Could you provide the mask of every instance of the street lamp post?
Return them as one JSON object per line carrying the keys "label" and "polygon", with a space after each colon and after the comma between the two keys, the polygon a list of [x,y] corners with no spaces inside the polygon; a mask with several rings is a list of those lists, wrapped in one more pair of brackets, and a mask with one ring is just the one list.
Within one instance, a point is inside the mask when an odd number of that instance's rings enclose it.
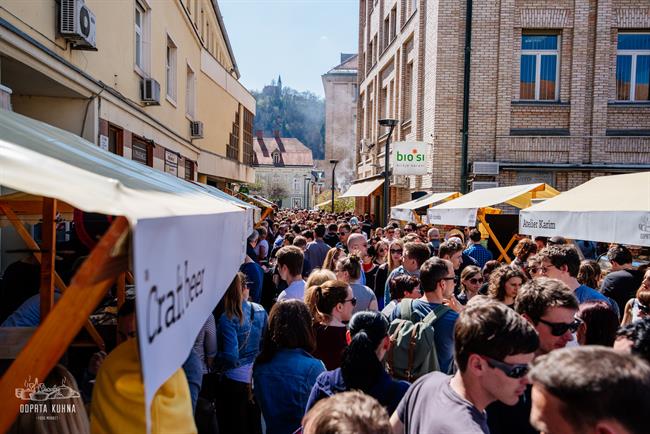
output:
{"label": "street lamp post", "polygon": [[309,197],[310,193],[309,189],[310,183],[310,176],[306,175],[305,174],[304,179],[305,195],[305,209],[309,210]]}
{"label": "street lamp post", "polygon": [[332,170],[332,174],[331,195],[331,212],[334,213],[334,204],[335,200],[334,196],[335,192],[335,173],[336,165],[338,164],[338,160],[334,159],[330,159],[330,164],[333,164]]}
{"label": "street lamp post", "polygon": [[389,206],[390,202],[389,198],[390,190],[390,177],[389,158],[390,142],[393,130],[399,121],[396,119],[379,119],[379,126],[388,127],[389,129],[385,145],[384,177],[383,198],[383,226],[387,225],[389,220]]}

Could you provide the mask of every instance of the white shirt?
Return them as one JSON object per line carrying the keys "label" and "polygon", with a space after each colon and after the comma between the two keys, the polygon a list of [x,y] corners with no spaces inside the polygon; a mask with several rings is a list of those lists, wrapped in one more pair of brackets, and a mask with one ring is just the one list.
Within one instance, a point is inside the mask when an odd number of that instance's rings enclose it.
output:
{"label": "white shirt", "polygon": [[278,297],[278,301],[283,301],[293,299],[297,299],[303,302],[304,298],[304,294],[306,282],[303,280],[293,281],[284,291],[282,291]]}

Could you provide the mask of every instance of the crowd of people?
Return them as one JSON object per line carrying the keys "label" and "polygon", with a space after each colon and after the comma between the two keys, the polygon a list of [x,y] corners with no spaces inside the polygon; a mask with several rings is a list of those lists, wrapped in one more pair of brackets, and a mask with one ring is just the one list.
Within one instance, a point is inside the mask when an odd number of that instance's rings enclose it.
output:
{"label": "crowd of people", "polygon": [[[479,228],[434,227],[424,224],[392,222],[383,228],[374,223],[373,216],[301,210],[281,210],[265,220],[248,236],[244,263],[201,330],[185,363],[157,392],[152,407],[152,432],[185,432],[242,434],[417,433],[648,433],[647,415],[650,410],[650,268],[633,262],[640,253],[636,248],[554,238],[519,238],[509,263],[490,251]],[[144,395],[139,372],[133,299],[127,299],[118,312],[119,345],[112,352],[93,354],[81,375],[68,375],[68,384],[82,391],[78,413],[66,421],[77,432],[144,432]],[[2,326],[30,326],[28,300],[3,318]],[[67,370],[60,365],[45,382],[57,381]],[[23,432],[27,415],[19,415],[13,433]]]}

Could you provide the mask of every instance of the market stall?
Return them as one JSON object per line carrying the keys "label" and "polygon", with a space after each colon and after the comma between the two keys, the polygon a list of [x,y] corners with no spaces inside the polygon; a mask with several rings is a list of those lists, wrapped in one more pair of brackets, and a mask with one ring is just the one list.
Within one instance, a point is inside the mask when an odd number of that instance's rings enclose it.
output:
{"label": "market stall", "polygon": [[391,207],[391,218],[408,222],[413,221],[420,221],[420,218],[416,211],[418,209],[431,206],[438,203],[451,200],[461,196],[461,193],[457,192],[445,192],[441,193],[430,193],[417,199],[413,200]]}
{"label": "market stall", "polygon": [[650,246],[650,172],[635,173],[597,177],[583,184],[524,210],[520,214],[519,228],[521,233],[535,236],[550,236],[559,235],[573,239],[619,243],[642,246]]}
{"label": "market stall", "polygon": [[495,206],[502,204],[510,205],[520,209],[531,207],[533,199],[556,197],[560,193],[548,184],[541,183],[523,185],[476,190],[465,195],[428,209],[427,216],[430,224],[444,225],[467,226],[473,227],[480,223],[496,245],[503,259],[510,263],[511,261],[507,253],[516,239],[515,235],[508,241],[505,249],[491,229],[485,218],[486,214],[499,214],[503,211]]}
{"label": "market stall", "polygon": [[[15,392],[29,378],[44,378],[61,357],[110,287],[116,282],[122,287],[125,275],[132,272],[136,294],[136,315],[147,413],[152,399],[159,386],[183,364],[194,342],[187,336],[195,336],[235,275],[245,255],[245,240],[251,229],[247,225],[245,210],[234,202],[210,193],[202,187],[105,151],[73,134],[9,111],[0,110],[0,185],[27,195],[28,212],[41,211],[43,224],[41,245],[33,241],[20,220],[20,210],[9,200],[0,202],[0,210],[16,229],[41,265],[40,305],[41,323],[0,380],[0,395],[5,397],[0,419],[0,433],[8,430],[22,402]],[[54,271],[56,214],[59,209],[66,210],[70,208],[111,216],[109,227],[66,287]],[[174,310],[174,322],[156,320],[156,312]],[[55,285],[63,294],[54,304]],[[166,290],[178,287],[178,299]]]}

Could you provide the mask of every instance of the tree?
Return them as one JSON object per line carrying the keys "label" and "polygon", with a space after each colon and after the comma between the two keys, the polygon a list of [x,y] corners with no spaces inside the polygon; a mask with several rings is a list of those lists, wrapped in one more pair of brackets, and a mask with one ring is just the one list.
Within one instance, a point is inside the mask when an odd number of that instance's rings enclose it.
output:
{"label": "tree", "polygon": [[271,182],[267,184],[262,188],[262,195],[266,198],[276,203],[288,197],[289,193],[284,185],[276,182]]}

